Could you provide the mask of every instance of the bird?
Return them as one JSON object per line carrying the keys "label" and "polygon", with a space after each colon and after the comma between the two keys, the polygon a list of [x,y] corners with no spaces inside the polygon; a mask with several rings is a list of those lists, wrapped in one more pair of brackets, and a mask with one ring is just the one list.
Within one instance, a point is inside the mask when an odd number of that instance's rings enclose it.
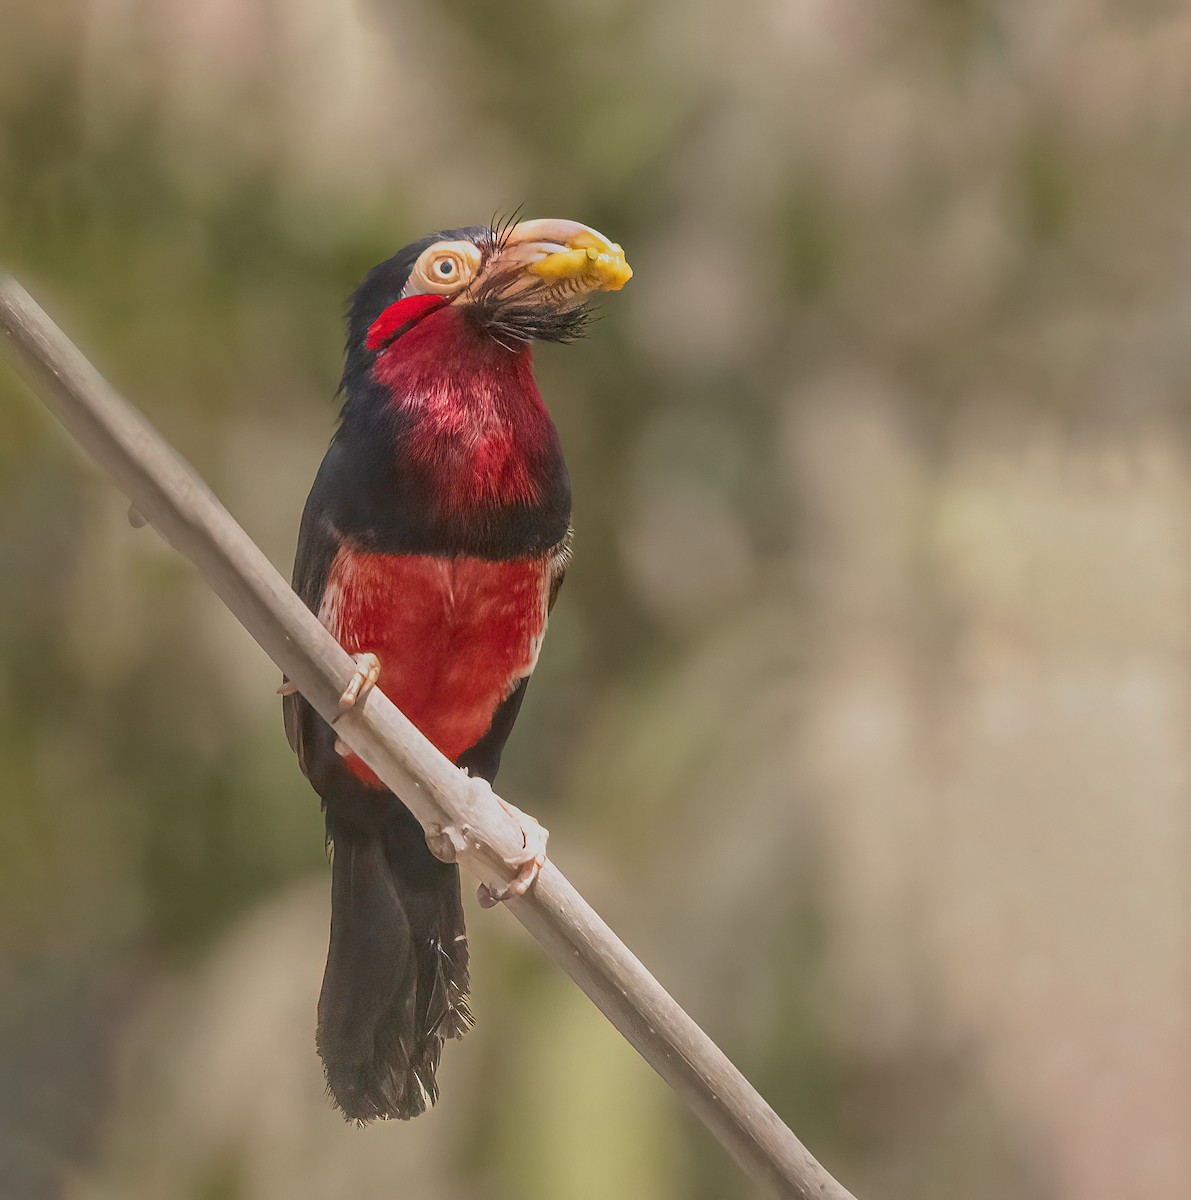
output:
{"label": "bird", "polygon": [[[512,219],[425,235],[368,272],[349,302],[340,418],[306,502],[300,525],[293,578],[295,592],[358,664],[340,702],[341,711],[357,706],[375,686],[455,765],[492,784],[528,684],[571,553],[571,492],[560,440],[534,380],[532,344],[572,341],[583,333],[594,293],[620,290],[632,275],[621,247],[586,225],[562,219]],[[413,1118],[438,1100],[436,1077],[444,1042],[470,1029],[468,950],[457,866],[435,858],[415,817],[287,680],[281,691],[286,735],[305,776],[321,799],[332,876],[329,949],[318,1003],[316,1044],[331,1099],[349,1122]],[[525,854],[508,889],[481,886],[478,899],[486,907],[528,890],[545,860],[545,829],[507,804],[524,831]]]}

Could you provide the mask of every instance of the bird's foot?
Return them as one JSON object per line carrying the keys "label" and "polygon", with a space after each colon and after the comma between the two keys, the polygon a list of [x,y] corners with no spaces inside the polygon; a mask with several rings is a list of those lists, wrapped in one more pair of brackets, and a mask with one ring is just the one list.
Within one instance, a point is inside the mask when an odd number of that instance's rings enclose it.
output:
{"label": "bird's foot", "polygon": [[478,888],[477,898],[482,908],[488,909],[515,896],[524,895],[536,880],[547,859],[546,849],[549,833],[536,819],[498,797],[498,801],[505,810],[518,824],[522,833],[523,845],[522,853],[507,861],[506,865],[517,872],[513,880],[502,888],[494,888],[482,883]]}
{"label": "bird's foot", "polygon": [[[340,698],[341,713],[355,706],[379,680],[380,672],[380,662],[374,654],[365,653],[353,655],[356,665],[356,670]],[[275,694],[283,697],[296,694],[300,689],[285,676]]]}
{"label": "bird's foot", "polygon": [[353,655],[356,666],[354,674],[341,696],[339,701],[340,715],[356,706],[378,682],[381,669],[380,662],[376,655],[369,652]]}

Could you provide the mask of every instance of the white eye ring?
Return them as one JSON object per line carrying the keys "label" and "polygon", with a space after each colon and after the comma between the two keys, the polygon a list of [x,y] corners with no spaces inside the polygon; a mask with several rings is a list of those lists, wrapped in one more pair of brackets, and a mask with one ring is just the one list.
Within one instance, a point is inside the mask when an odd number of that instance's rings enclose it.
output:
{"label": "white eye ring", "polygon": [[473,243],[465,241],[438,242],[425,250],[415,263],[405,289],[404,295],[430,294],[451,295],[472,281],[478,272],[482,261],[481,251]]}

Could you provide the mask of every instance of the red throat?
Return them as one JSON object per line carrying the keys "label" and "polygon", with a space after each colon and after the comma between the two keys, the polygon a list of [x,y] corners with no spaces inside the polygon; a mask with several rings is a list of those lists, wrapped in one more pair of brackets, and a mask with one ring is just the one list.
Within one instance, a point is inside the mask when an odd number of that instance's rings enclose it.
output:
{"label": "red throat", "polygon": [[511,350],[472,325],[463,311],[442,303],[441,297],[410,297],[387,308],[368,331],[368,346],[374,349],[412,320],[413,324],[377,356],[372,377],[389,391],[391,402],[408,420],[399,448],[409,461],[427,474],[443,514],[458,515],[491,507],[536,503],[540,498],[541,467],[557,447],[556,435],[533,378],[531,350],[527,344]]}

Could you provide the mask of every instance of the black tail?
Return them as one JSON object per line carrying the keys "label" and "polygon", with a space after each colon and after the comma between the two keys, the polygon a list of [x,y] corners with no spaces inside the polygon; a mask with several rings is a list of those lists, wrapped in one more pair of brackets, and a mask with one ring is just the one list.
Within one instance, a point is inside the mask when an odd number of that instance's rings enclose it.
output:
{"label": "black tail", "polygon": [[362,787],[358,791],[325,799],[327,835],[333,846],[331,935],[318,1012],[317,1046],[324,1065],[329,1093],[347,1118],[363,1122],[376,1118],[412,1118],[438,1099],[435,1075],[445,1038],[462,1036],[473,1023],[467,1002],[468,957],[457,867],[437,861],[429,852],[421,826],[395,796]]}

